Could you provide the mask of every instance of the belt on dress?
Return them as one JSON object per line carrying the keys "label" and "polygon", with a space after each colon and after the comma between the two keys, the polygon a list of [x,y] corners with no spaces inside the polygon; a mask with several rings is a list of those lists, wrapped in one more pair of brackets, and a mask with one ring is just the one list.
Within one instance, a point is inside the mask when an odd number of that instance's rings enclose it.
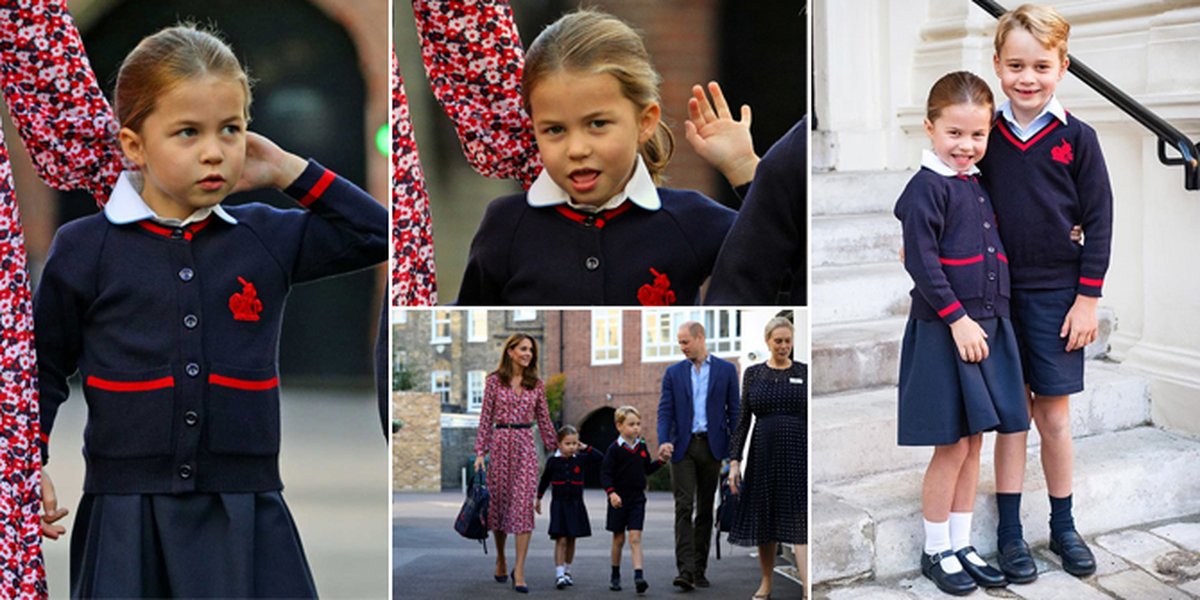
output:
{"label": "belt on dress", "polygon": [[522,429],[531,428],[533,425],[533,423],[494,423],[494,429]]}

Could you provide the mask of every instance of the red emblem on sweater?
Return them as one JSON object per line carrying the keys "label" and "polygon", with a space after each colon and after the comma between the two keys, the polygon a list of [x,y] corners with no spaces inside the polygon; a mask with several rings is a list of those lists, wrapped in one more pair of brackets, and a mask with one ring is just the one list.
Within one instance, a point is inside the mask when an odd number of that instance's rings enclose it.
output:
{"label": "red emblem on sweater", "polygon": [[1062,145],[1051,148],[1052,159],[1063,164],[1068,165],[1073,161],[1073,152],[1071,146],[1067,140],[1063,140]]}
{"label": "red emblem on sweater", "polygon": [[234,319],[240,321],[259,321],[259,314],[263,309],[262,301],[257,297],[257,291],[252,282],[247,281],[241,277],[237,278],[243,287],[241,293],[234,293],[229,300],[229,307],[233,314]]}
{"label": "red emblem on sweater", "polygon": [[577,474],[581,472],[581,468],[579,466],[575,466],[573,470],[573,472]]}
{"label": "red emblem on sweater", "polygon": [[653,284],[645,284],[639,288],[637,295],[640,304],[644,306],[667,306],[675,304],[676,300],[676,294],[670,288],[671,283],[667,275],[659,272],[655,269],[651,267],[650,272],[655,276]]}
{"label": "red emblem on sweater", "polygon": [[644,458],[648,457],[647,456],[647,452],[644,450],[640,452],[640,456]]}

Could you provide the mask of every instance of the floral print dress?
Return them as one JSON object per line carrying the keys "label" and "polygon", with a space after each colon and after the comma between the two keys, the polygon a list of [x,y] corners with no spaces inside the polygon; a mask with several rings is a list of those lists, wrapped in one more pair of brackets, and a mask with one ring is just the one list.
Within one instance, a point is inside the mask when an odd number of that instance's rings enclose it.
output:
{"label": "floral print dress", "polygon": [[500,380],[499,375],[491,374],[486,380],[479,427],[475,445],[475,454],[490,456],[485,479],[491,494],[488,515],[488,529],[514,534],[531,532],[534,527],[534,508],[537,492],[539,463],[535,445],[534,434],[532,428],[496,428],[497,424],[528,424],[536,422],[537,428],[547,452],[552,452],[557,448],[555,431],[549,417],[543,382],[539,380],[533,389],[519,387],[515,390]]}

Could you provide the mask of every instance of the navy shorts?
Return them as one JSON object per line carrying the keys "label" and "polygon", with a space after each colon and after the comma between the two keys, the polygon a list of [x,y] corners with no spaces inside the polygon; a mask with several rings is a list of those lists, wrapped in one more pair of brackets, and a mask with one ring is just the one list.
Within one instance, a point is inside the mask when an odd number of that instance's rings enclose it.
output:
{"label": "navy shorts", "polygon": [[1061,327],[1076,298],[1076,288],[1062,288],[1046,290],[1013,289],[1011,303],[1012,321],[1017,337],[1025,380],[1034,394],[1048,396],[1061,396],[1081,392],[1084,388],[1084,349],[1069,352],[1065,350],[1068,340],[1059,336]]}
{"label": "navy shorts", "polygon": [[629,530],[643,531],[644,524],[646,500],[644,497],[631,502],[627,501],[625,496],[617,492],[622,498],[622,504],[621,508],[615,508],[609,503],[607,507],[606,524],[606,530],[616,533],[620,533]]}

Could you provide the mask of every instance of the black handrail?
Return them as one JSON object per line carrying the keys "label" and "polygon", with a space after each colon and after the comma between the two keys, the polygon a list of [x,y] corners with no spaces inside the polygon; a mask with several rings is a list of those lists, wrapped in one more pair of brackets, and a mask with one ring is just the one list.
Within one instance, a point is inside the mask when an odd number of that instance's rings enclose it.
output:
{"label": "black handrail", "polygon": [[[1200,190],[1200,148],[1179,130],[1095,72],[1073,56],[1069,55],[1069,71],[1094,90],[1152,132],[1158,137],[1158,157],[1161,163],[1168,166],[1183,166],[1185,171],[1185,190]],[[971,0],[978,6],[997,19],[1007,11],[998,3],[993,0]],[[1167,145],[1181,153],[1179,157],[1172,158],[1167,156]]]}

